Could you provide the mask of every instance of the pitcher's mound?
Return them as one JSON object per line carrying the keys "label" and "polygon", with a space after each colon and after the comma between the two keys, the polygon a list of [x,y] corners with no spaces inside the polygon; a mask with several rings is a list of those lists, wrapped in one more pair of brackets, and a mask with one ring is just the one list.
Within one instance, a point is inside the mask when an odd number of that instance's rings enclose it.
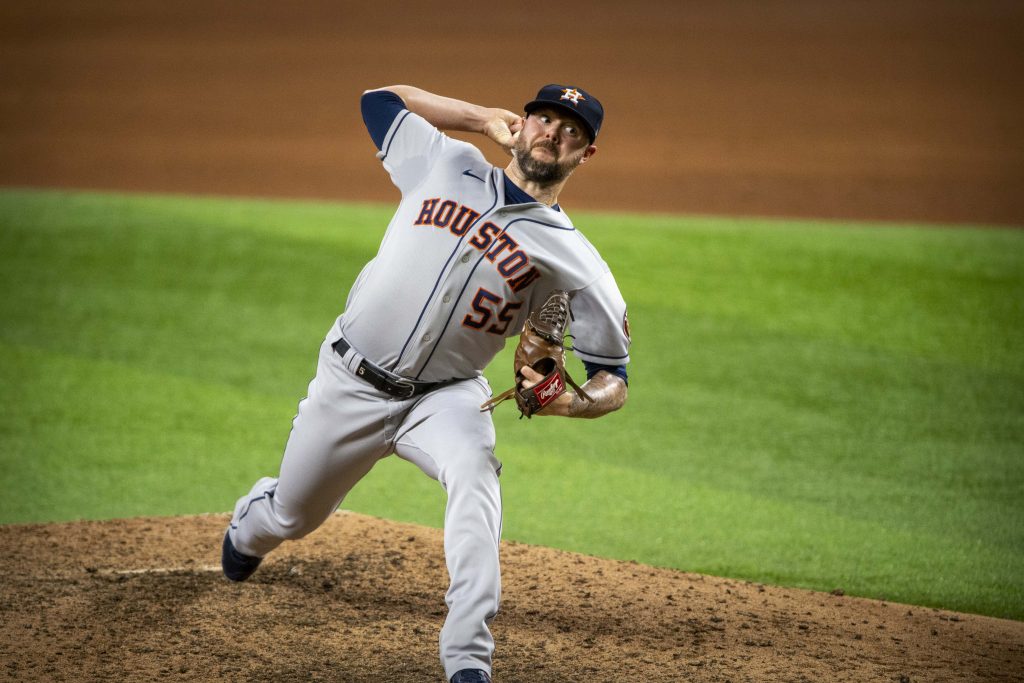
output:
{"label": "pitcher's mound", "polygon": [[[0,527],[1,678],[23,681],[443,681],[436,640],[446,612],[443,596],[447,585],[441,531],[340,512],[306,540],[284,544],[246,584],[229,583],[219,572],[219,552],[227,515]],[[601,559],[509,542],[503,546],[503,609],[491,626],[496,640],[496,683],[670,681],[1020,681],[1024,667],[1024,623],[721,579]]]}

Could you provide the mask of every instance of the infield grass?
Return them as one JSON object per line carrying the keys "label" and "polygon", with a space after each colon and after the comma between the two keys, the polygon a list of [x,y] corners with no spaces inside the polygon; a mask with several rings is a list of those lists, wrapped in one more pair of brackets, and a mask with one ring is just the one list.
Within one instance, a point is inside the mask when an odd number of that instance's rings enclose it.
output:
{"label": "infield grass", "polygon": [[[575,220],[612,266],[629,306],[634,343],[628,407],[599,421],[520,420],[507,404],[496,413],[503,481],[505,538],[718,575],[1024,619],[1024,231],[734,219],[573,214]],[[392,207],[8,190],[0,193],[0,523],[227,511],[257,477],[275,474],[292,416],[314,370],[317,346],[342,307],[353,277],[376,250]],[[441,526],[444,496],[439,486],[407,463],[391,458],[378,465],[342,506],[376,516]],[[511,343],[487,373],[499,391],[510,383]]]}

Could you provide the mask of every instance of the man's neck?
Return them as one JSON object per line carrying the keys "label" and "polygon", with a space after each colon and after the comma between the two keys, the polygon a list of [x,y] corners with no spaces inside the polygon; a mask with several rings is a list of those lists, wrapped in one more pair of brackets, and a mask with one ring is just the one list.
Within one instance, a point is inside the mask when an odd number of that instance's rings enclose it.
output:
{"label": "man's neck", "polygon": [[554,184],[540,184],[525,178],[514,159],[505,169],[505,174],[515,185],[538,201],[548,206],[552,206],[557,203],[558,197],[568,178],[563,179]]}

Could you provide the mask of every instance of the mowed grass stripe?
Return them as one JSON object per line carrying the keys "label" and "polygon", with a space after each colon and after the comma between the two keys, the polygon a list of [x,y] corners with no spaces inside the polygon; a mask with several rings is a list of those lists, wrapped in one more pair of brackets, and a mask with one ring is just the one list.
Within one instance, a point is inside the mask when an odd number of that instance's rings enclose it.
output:
{"label": "mowed grass stripe", "polygon": [[[609,262],[628,301],[634,340],[630,402],[622,412],[597,421],[520,420],[506,405],[497,412],[507,538],[715,574],[1024,618],[1024,235],[1021,231],[688,217],[573,215]],[[256,477],[275,473],[294,410],[314,369],[317,345],[344,304],[347,289],[379,243],[393,207],[6,190],[0,197],[0,348],[3,352],[0,463],[8,496],[0,502],[0,522],[14,522],[227,510]],[[384,461],[345,501],[344,507],[395,519],[441,525],[442,490],[406,462]],[[510,346],[486,373],[497,390],[511,384]]]}

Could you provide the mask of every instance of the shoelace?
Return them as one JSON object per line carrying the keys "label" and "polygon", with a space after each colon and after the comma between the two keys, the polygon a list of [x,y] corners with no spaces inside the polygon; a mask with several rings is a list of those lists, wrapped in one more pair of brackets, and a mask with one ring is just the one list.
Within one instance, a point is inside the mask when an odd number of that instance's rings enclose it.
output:
{"label": "shoelace", "polygon": [[457,679],[457,683],[488,683],[488,679],[483,675],[476,671],[469,673],[460,675]]}

